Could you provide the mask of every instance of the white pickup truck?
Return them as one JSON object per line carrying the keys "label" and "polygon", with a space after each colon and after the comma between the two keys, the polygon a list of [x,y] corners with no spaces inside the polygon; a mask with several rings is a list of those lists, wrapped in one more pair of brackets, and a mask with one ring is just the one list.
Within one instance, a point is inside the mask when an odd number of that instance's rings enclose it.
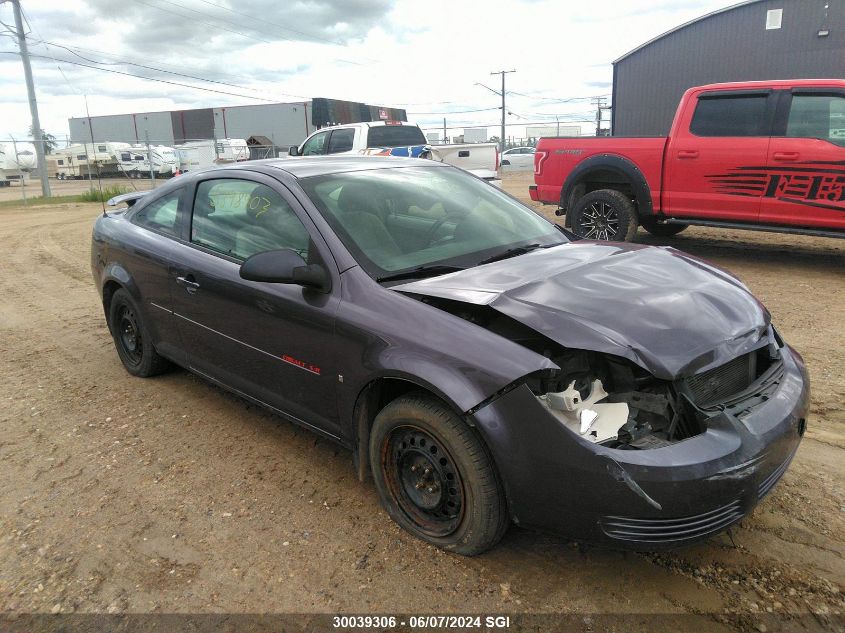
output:
{"label": "white pickup truck", "polygon": [[397,121],[376,121],[333,126],[319,130],[309,136],[298,146],[291,146],[288,153],[290,157],[323,155],[352,154],[429,158],[459,167],[497,186],[502,185],[498,175],[499,159],[498,146],[494,143],[439,145],[429,145],[422,131],[418,126]]}

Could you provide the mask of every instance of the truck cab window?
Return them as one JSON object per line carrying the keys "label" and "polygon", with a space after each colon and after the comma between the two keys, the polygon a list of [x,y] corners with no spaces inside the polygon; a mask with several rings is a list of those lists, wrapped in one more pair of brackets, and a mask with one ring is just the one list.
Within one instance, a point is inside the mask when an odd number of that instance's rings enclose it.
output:
{"label": "truck cab window", "polygon": [[355,130],[351,128],[334,130],[330,138],[328,152],[330,154],[352,151]]}
{"label": "truck cab window", "polygon": [[786,136],[794,138],[816,138],[828,141],[835,144],[845,146],[845,96],[833,95],[815,95],[799,94],[792,97],[790,111],[787,123]]}
{"label": "truck cab window", "polygon": [[690,132],[696,136],[707,137],[742,137],[769,136],[769,130],[767,112],[768,95],[759,94],[708,98],[699,98],[690,127]]}
{"label": "truck cab window", "polygon": [[314,135],[303,144],[301,153],[303,156],[316,155],[321,155],[326,153],[326,149],[325,145],[329,135],[328,131]]}

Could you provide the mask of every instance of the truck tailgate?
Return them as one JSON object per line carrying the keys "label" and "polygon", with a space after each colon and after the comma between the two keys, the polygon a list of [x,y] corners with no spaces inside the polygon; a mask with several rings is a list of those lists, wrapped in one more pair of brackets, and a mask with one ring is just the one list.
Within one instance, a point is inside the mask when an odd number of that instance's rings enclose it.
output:
{"label": "truck tailgate", "polygon": [[480,143],[476,144],[431,145],[431,159],[459,167],[493,184],[500,184],[498,177],[499,158],[497,145],[493,143]]}

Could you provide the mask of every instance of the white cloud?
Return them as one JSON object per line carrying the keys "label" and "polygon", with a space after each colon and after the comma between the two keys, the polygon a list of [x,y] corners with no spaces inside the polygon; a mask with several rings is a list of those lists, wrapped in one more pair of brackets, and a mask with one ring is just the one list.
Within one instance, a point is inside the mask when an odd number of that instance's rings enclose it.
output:
{"label": "white cloud", "polygon": [[[249,96],[285,101],[321,96],[406,107],[410,119],[430,126],[442,125],[443,112],[492,108],[485,112],[445,114],[449,125],[498,124],[498,96],[474,84],[478,81],[498,90],[499,78],[490,71],[517,69],[507,79],[508,97],[509,123],[554,119],[550,115],[591,119],[589,101],[556,103],[552,100],[611,93],[612,60],[643,42],[686,21],[731,4],[725,0],[608,0],[600,5],[549,0],[491,0],[486,2],[443,0],[324,0],[280,2],[273,0],[81,0],[71,3],[54,0],[29,0],[23,5],[31,24],[33,64],[43,128],[63,139],[67,131],[67,117],[85,115],[83,94],[87,94],[91,115],[255,103]],[[25,136],[30,120],[19,57],[0,53],[0,137]],[[109,62],[103,68],[234,93],[242,96],[211,93],[77,66],[91,62]],[[204,83],[164,72],[119,64],[119,60],[215,80],[220,84]],[[0,51],[16,51],[14,39],[0,36]],[[1,4],[0,21],[12,23],[10,4]],[[73,48],[45,47],[41,39]]]}

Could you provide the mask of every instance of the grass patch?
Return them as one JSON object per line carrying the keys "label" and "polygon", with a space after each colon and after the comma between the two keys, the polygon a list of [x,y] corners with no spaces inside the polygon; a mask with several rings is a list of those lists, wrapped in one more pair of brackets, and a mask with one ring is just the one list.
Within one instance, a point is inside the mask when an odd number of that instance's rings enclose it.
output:
{"label": "grass patch", "polygon": [[[58,204],[79,201],[79,195],[67,195],[63,196],[55,196],[46,198],[39,196],[33,197],[27,196],[26,202],[26,206],[43,205]],[[0,201],[0,208],[16,208],[23,207],[25,202],[20,198],[10,200]]]}
{"label": "grass patch", "polygon": [[121,195],[130,191],[128,188],[120,186],[113,186],[105,186],[102,190],[92,188],[86,192],[77,196],[77,201],[82,202],[104,202],[116,196]]}
{"label": "grass patch", "polygon": [[[25,206],[48,205],[79,202],[105,202],[111,198],[131,191],[131,189],[120,186],[106,186],[101,191],[98,189],[90,189],[86,192],[79,194],[55,196],[45,198],[41,196],[27,197]],[[8,200],[0,202],[0,209],[7,208],[17,208],[25,205],[21,197],[13,200]]]}

